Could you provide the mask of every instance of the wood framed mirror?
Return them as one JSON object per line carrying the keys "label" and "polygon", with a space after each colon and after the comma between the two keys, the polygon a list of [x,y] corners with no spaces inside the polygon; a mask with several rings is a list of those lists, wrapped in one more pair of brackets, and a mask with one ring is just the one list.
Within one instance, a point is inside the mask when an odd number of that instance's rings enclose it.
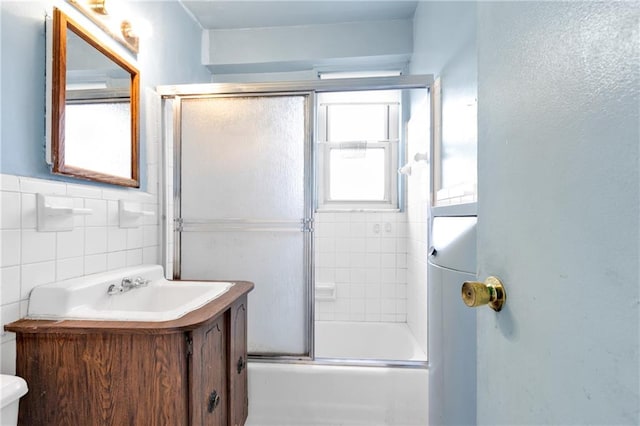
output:
{"label": "wood framed mirror", "polygon": [[51,76],[50,139],[50,161],[53,173],[94,181],[139,188],[139,72],[135,67],[58,9],[54,7],[51,46]]}

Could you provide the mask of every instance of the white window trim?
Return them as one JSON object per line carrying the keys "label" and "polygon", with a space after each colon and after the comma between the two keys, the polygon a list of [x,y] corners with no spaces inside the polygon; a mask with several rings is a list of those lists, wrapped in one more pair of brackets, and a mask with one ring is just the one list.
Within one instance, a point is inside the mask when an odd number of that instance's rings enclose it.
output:
{"label": "white window trim", "polygon": [[[329,105],[342,104],[346,102],[331,102],[317,105],[317,140],[318,166],[317,211],[399,211],[398,198],[398,176],[396,172],[398,165],[398,157],[400,138],[399,119],[401,111],[399,102],[392,102],[382,101],[375,104],[387,104],[388,108],[387,113],[386,134],[389,139],[381,141],[366,141],[368,148],[383,148],[385,152],[385,177],[384,200],[379,201],[373,200],[332,200],[328,199],[330,180],[330,150],[345,143],[334,143],[327,141],[328,129],[327,117]],[[347,102],[351,104],[369,104],[373,102]],[[360,144],[365,141],[352,141]]]}

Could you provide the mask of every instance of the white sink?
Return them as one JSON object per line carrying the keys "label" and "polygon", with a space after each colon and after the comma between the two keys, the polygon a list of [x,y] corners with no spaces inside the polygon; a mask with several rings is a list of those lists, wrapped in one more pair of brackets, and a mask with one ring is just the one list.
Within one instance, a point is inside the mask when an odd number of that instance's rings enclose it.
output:
{"label": "white sink", "polygon": [[[164,278],[162,267],[158,265],[145,265],[81,277],[35,287],[31,292],[27,317],[31,319],[73,319],[123,321],[166,321],[179,318],[225,293],[234,284],[229,282],[187,281],[169,281]],[[148,285],[112,295],[107,293],[112,285],[119,286],[125,277],[134,279],[138,277],[149,281]]]}

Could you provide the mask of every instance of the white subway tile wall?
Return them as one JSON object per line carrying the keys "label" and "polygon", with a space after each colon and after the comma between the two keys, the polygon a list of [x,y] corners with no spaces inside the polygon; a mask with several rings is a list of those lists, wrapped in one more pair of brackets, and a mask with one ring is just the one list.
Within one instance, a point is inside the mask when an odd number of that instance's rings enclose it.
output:
{"label": "white subway tile wall", "polygon": [[[412,168],[412,175],[407,178],[407,233],[408,237],[405,241],[407,245],[407,283],[405,299],[407,303],[407,324],[422,349],[427,353],[427,344],[428,294],[427,283],[429,231],[430,179],[429,166],[425,163],[420,163]],[[429,130],[419,128],[425,122],[416,120],[418,128],[409,129],[408,152],[408,158],[414,158],[415,154],[428,152],[428,142],[422,137],[429,134]]]}
{"label": "white subway tile wall", "polygon": [[[25,316],[27,311],[29,293],[34,286],[109,270],[146,263],[157,264],[159,260],[157,177],[148,185],[149,193],[126,189],[104,189],[100,187],[65,183],[0,174],[0,294],[1,326]],[[74,206],[94,209],[92,215],[75,217],[75,228],[71,231],[49,232],[37,232],[35,193],[53,194],[74,197]],[[154,211],[154,216],[146,217],[139,228],[121,229],[118,225],[118,199],[124,199],[142,203],[144,209]],[[2,330],[0,373],[15,374],[15,335]],[[148,173],[157,173],[157,166]]]}
{"label": "white subway tile wall", "polygon": [[318,212],[315,216],[315,261],[316,283],[336,283],[336,301],[318,300],[315,305],[317,320],[335,321],[406,322],[407,318],[406,288],[407,284],[407,231],[406,214],[399,212],[390,213],[370,212]]}

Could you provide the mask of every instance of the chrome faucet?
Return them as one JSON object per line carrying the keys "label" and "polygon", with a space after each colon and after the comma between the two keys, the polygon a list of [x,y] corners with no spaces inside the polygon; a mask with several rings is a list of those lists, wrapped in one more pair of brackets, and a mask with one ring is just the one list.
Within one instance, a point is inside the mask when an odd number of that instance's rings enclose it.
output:
{"label": "chrome faucet", "polygon": [[107,290],[108,295],[113,295],[122,293],[127,292],[134,289],[147,286],[150,282],[150,281],[139,276],[135,278],[127,277],[123,278],[121,284],[111,284]]}

